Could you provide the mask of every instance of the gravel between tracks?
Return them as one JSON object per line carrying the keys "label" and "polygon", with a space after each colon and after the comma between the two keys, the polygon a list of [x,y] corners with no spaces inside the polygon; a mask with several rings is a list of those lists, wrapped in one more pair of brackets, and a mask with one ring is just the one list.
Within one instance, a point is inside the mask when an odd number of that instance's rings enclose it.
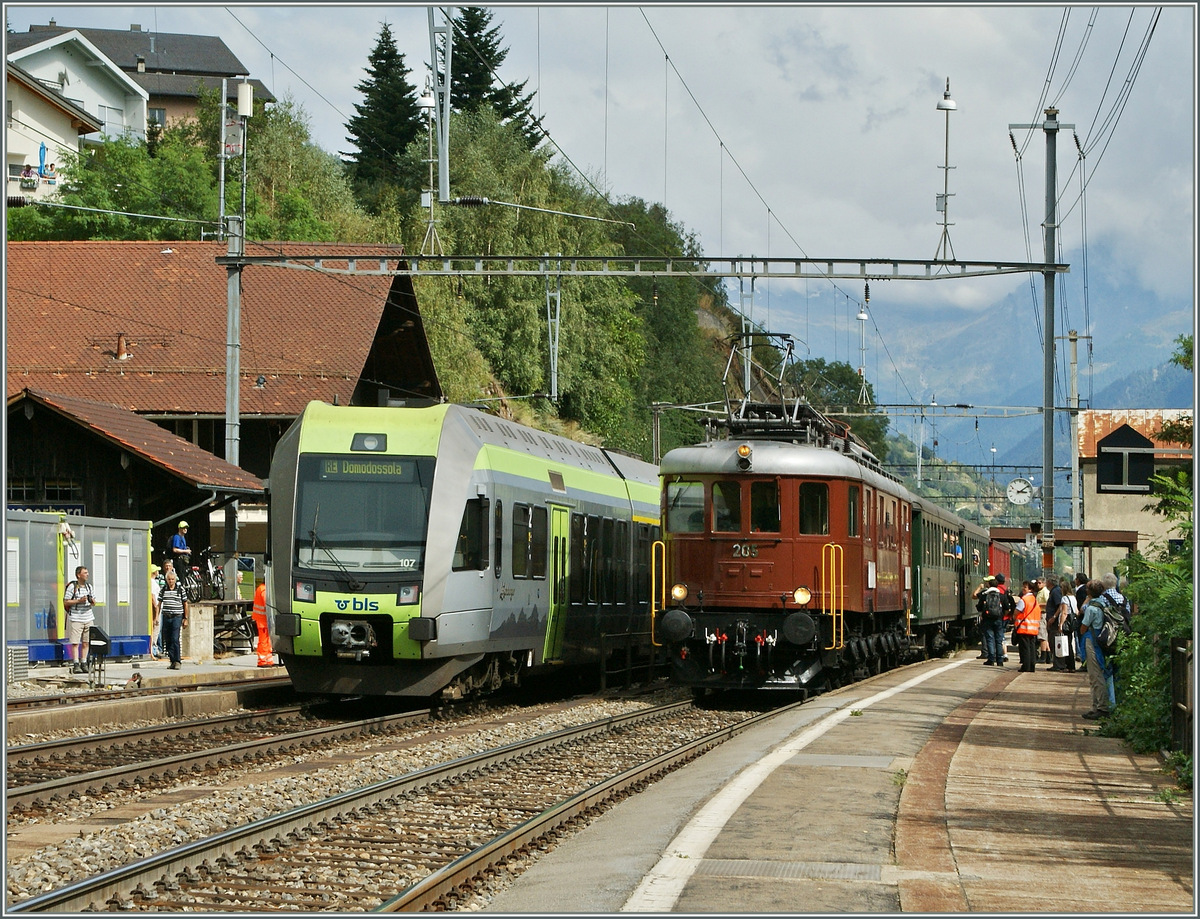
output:
{"label": "gravel between tracks", "polygon": [[[225,829],[325,798],[332,789],[357,787],[564,727],[581,724],[612,715],[642,709],[664,700],[655,698],[635,701],[595,701],[564,711],[554,711],[528,722],[512,723],[459,736],[433,737],[428,743],[400,751],[372,752],[372,747],[387,744],[387,739],[367,739],[348,746],[357,753],[352,763],[328,766],[255,784],[253,789],[213,787],[203,796],[179,805],[157,808],[133,820],[40,849],[27,858],[15,860],[10,851],[7,869],[7,903],[13,903],[163,850],[212,835]],[[77,821],[129,802],[129,792],[98,798],[85,798],[73,803],[72,814]],[[210,782],[230,783],[231,770],[225,769],[218,779],[191,778],[155,793],[165,795],[181,789],[207,789]],[[268,771],[276,767],[250,765],[240,772]],[[319,754],[297,755],[294,762],[321,759]],[[431,724],[427,733],[440,733],[440,727]]]}

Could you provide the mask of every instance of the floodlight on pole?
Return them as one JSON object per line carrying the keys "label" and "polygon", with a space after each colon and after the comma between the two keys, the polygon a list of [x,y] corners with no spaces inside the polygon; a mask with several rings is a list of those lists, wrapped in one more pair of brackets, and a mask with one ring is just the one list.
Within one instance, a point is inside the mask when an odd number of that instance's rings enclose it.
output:
{"label": "floodlight on pole", "polygon": [[428,207],[429,213],[426,233],[420,251],[420,255],[443,255],[442,249],[435,225],[434,206],[435,189],[434,182],[434,145],[436,98],[427,77],[424,91],[417,103],[419,109],[426,118],[428,141],[429,189],[422,192],[422,207]]}
{"label": "floodlight on pole", "polygon": [[951,195],[948,191],[948,175],[951,168],[949,164],[949,120],[950,112],[956,110],[957,106],[950,93],[950,82],[947,76],[946,87],[943,99],[937,103],[937,110],[946,112],[945,127],[945,159],[943,167],[944,173],[944,188],[943,193],[937,196],[936,207],[942,215],[942,232],[938,249],[935,255],[935,260],[941,261],[954,260],[954,254],[948,231],[948,199]]}

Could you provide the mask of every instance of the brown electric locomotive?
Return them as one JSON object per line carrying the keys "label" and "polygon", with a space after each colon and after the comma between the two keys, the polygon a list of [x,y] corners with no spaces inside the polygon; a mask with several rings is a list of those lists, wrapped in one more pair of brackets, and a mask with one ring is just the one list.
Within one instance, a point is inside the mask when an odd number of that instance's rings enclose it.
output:
{"label": "brown electric locomotive", "polygon": [[918,497],[887,471],[847,427],[796,399],[792,404],[743,402],[718,423],[727,430],[725,438],[669,451],[661,460],[663,541],[656,559],[655,641],[668,649],[673,679],[697,689],[784,689],[810,694],[947,648],[967,637],[976,616],[968,592],[988,570],[988,536],[986,531]]}

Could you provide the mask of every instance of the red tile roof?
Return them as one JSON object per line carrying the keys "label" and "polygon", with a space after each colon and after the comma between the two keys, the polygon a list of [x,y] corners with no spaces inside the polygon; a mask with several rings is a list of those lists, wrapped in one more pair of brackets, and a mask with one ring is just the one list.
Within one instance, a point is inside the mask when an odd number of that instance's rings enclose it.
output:
{"label": "red tile roof", "polygon": [[[227,271],[215,263],[229,248],[223,242],[169,242],[56,241],[6,244],[6,320],[7,396],[32,388],[108,403],[141,413],[224,415],[227,338]],[[335,276],[307,270],[252,265],[243,269],[240,320],[240,409],[243,415],[297,416],[312,399],[349,403],[370,350],[393,281],[411,293],[410,279],[383,275]],[[403,255],[397,247],[291,244],[247,245],[247,256],[283,251],[290,255],[337,254],[362,258]],[[117,360],[118,334],[124,333],[129,358]],[[253,385],[260,374],[267,379],[262,390]]]}
{"label": "red tile roof", "polygon": [[262,494],[264,487],[260,479],[166,430],[153,422],[113,405],[36,390],[27,390],[8,397],[9,409],[27,398],[66,417],[156,466],[203,489],[212,489],[226,493]]}

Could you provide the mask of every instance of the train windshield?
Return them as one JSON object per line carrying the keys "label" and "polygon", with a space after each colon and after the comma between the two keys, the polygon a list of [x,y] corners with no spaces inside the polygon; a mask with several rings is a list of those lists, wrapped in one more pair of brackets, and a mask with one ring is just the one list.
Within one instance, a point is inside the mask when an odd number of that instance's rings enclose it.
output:
{"label": "train windshield", "polygon": [[369,456],[357,455],[303,455],[299,460],[293,554],[295,563],[303,568],[334,570],[419,571],[423,566],[435,459],[428,457]]}

